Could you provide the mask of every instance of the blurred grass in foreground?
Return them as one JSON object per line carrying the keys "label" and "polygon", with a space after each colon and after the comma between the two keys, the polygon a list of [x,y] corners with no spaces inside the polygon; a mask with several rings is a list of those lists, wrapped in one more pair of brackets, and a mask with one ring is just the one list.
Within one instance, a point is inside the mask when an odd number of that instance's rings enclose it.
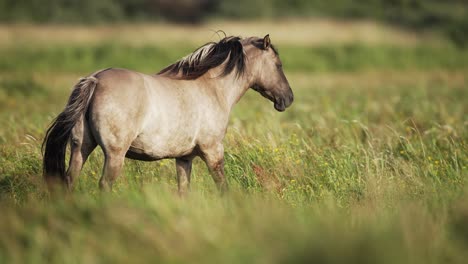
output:
{"label": "blurred grass in foreground", "polygon": [[267,195],[263,197],[247,195],[243,192],[233,191],[228,197],[220,198],[215,194],[208,194],[195,190],[188,199],[182,200],[165,187],[147,186],[138,192],[124,192],[115,197],[104,196],[94,199],[84,195],[76,195],[71,199],[45,203],[36,201],[17,208],[2,205],[3,216],[0,220],[1,242],[0,261],[11,263],[83,263],[108,262],[129,263],[153,262],[228,263],[251,262],[260,263],[308,263],[312,262],[331,263],[463,263],[467,256],[465,249],[467,240],[465,223],[468,219],[466,203],[460,202],[434,210],[423,200],[394,203],[392,208],[381,207],[372,200],[361,201],[345,209],[338,207],[330,198],[319,204],[297,207],[293,207]]}
{"label": "blurred grass in foreground", "polygon": [[125,173],[118,179],[112,194],[101,194],[96,187],[103,163],[101,150],[96,150],[86,164],[73,196],[54,199],[47,196],[42,185],[40,145],[47,125],[63,107],[73,85],[80,76],[104,67],[125,67],[151,73],[193,50],[193,46],[133,46],[102,44],[85,45],[11,46],[0,49],[0,85],[0,263],[160,262],[171,263],[291,263],[463,263],[467,259],[468,231],[467,165],[468,161],[468,109],[467,52],[450,46],[417,45],[403,46],[356,44],[309,46],[279,45],[280,54],[295,94],[295,104],[284,113],[277,113],[269,102],[250,90],[234,109],[225,141],[227,177],[232,191],[227,197],[219,197],[204,165],[198,159],[194,166],[191,195],[186,199],[179,199],[176,194],[174,162],[169,160],[148,163],[126,160]]}

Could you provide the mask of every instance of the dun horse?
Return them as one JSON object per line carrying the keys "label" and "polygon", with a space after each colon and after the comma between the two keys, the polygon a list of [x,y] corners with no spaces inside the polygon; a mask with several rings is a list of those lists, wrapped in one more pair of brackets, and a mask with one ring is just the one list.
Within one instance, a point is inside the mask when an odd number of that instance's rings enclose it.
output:
{"label": "dun horse", "polygon": [[[105,157],[103,172],[99,182],[100,189],[109,190],[121,171],[125,157],[138,160],[151,161],[175,157],[179,194],[188,192],[193,157],[199,156],[205,161],[218,188],[222,193],[228,189],[224,173],[224,156],[223,139],[225,135],[231,110],[250,87],[274,103],[274,108],[279,111],[284,111],[293,101],[293,93],[285,76],[278,53],[271,43],[268,35],[263,38],[252,37],[243,39],[236,37],[227,37],[216,43],[208,43],[182,59],[153,75],[149,75],[124,69],[104,69],[82,79],[75,85],[64,111],[58,115],[47,131],[43,144],[44,152],[43,169],[45,179],[49,186],[59,183],[71,189],[87,158],[98,144],[102,149]],[[68,142],[72,146],[68,169],[65,168],[65,156]]]}

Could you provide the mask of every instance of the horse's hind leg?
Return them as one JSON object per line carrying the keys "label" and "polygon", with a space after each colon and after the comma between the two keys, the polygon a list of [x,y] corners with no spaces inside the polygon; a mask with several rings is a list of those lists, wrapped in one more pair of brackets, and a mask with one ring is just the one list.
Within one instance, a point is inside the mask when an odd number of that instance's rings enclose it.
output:
{"label": "horse's hind leg", "polygon": [[93,137],[86,121],[85,122],[82,117],[75,126],[72,131],[71,143],[71,153],[70,157],[69,166],[66,175],[66,183],[69,190],[73,189],[73,184],[79,175],[83,166],[86,161],[88,157],[97,145]]}
{"label": "horse's hind leg", "polygon": [[126,151],[122,151],[108,150],[104,149],[105,160],[104,165],[103,174],[99,182],[99,186],[101,190],[108,191],[112,189],[112,186],[116,178],[120,175],[123,165]]}
{"label": "horse's hind leg", "polygon": [[[118,130],[112,130],[105,126],[101,126],[98,134],[96,137],[98,143],[101,147],[104,153],[105,158],[102,176],[99,182],[99,186],[101,190],[106,191],[111,190],[114,182],[120,174],[124,163],[125,156],[128,150],[133,139],[132,135],[130,135],[131,131],[125,130],[124,129]],[[105,134],[105,137],[101,136]]]}
{"label": "horse's hind leg", "polygon": [[124,163],[125,156],[132,142],[136,137],[136,132],[132,129],[125,129],[125,127],[120,128],[115,124],[126,124],[130,127],[132,127],[131,121],[131,117],[123,118],[123,120],[116,120],[119,116],[116,117],[104,111],[100,112],[96,111],[93,117],[95,121],[92,125],[93,134],[96,141],[103,151],[105,157],[102,175],[99,182],[100,190],[107,191],[111,190],[114,182],[120,174]]}

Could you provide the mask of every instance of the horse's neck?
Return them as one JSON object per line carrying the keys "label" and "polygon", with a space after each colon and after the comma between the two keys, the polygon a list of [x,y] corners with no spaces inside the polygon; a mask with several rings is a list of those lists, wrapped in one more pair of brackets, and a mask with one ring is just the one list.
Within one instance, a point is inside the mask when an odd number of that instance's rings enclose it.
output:
{"label": "horse's neck", "polygon": [[250,86],[250,81],[247,74],[244,74],[240,76],[236,76],[236,72],[233,72],[223,77],[215,77],[220,75],[210,74],[207,79],[208,82],[210,82],[213,89],[216,89],[217,96],[222,100],[225,105],[226,109],[229,113],[233,107],[241,98],[243,96]]}

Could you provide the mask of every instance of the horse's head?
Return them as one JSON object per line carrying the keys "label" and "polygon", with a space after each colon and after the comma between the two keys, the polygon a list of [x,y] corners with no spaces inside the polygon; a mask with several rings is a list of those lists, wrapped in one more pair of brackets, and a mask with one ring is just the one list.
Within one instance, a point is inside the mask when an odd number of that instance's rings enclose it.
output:
{"label": "horse's head", "polygon": [[277,111],[283,111],[292,104],[294,97],[287,79],[283,71],[282,64],[277,51],[271,43],[269,36],[268,34],[263,38],[248,38],[243,41],[243,45],[252,76],[252,89],[258,92],[263,96],[273,102],[274,106]]}

